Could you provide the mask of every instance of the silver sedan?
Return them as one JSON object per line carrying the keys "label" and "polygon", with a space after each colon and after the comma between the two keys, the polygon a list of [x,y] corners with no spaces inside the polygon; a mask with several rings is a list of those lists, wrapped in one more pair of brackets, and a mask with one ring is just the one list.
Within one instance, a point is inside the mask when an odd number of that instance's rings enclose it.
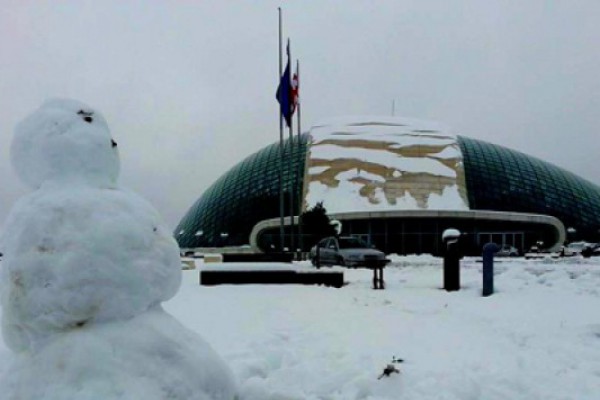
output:
{"label": "silver sedan", "polygon": [[373,248],[358,238],[352,237],[328,237],[323,239],[312,248],[310,252],[310,258],[313,265],[321,264],[322,265],[338,265],[351,267],[368,266],[384,266],[388,261],[385,257],[385,253]]}

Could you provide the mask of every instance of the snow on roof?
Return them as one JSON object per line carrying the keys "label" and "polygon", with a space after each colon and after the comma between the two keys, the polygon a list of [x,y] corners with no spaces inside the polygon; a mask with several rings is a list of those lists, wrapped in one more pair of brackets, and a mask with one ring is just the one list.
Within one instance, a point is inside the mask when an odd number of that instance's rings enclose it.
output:
{"label": "snow on roof", "polygon": [[456,137],[449,129],[438,123],[398,117],[339,117],[326,120],[312,127],[310,131],[311,143],[308,155],[305,204],[309,208],[322,201],[330,213],[422,209],[450,209],[469,210],[464,179],[463,158]]}
{"label": "snow on roof", "polygon": [[376,163],[401,172],[413,172],[415,173],[424,172],[439,176],[456,177],[456,171],[435,159],[428,158],[400,157],[395,153],[390,151],[357,147],[341,147],[337,145],[315,145],[311,150],[311,160],[329,160],[333,161],[341,158],[361,161],[365,163]]}

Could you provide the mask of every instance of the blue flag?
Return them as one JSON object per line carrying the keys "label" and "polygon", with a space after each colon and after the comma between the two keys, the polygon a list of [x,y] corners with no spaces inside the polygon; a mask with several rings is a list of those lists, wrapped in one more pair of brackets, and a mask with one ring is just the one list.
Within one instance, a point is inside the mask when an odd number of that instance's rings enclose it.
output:
{"label": "blue flag", "polygon": [[289,48],[289,43],[287,49],[288,59],[287,64],[284,72],[281,78],[276,94],[276,98],[280,105],[280,113],[284,118],[288,127],[291,126],[291,119],[295,109],[295,92],[292,87],[290,71]]}

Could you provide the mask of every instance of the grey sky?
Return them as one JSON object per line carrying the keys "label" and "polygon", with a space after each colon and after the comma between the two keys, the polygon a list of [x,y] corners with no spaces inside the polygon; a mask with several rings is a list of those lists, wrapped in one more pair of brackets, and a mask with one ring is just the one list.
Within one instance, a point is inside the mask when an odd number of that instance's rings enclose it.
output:
{"label": "grey sky", "polygon": [[600,97],[600,1],[283,1],[31,1],[1,0],[0,23],[0,222],[16,199],[28,191],[15,177],[9,162],[9,145],[15,124],[49,97],[72,97],[99,109],[106,117],[122,152],[121,183],[153,202],[172,228],[208,186],[242,158],[278,139],[277,105],[274,97],[278,72],[277,6],[284,5],[284,33],[292,39],[292,57],[300,59],[303,127],[307,128],[322,118],[349,114],[390,115],[393,98],[396,102],[396,115],[435,120],[453,127],[456,133],[496,143],[545,159],[600,185],[599,155]]}

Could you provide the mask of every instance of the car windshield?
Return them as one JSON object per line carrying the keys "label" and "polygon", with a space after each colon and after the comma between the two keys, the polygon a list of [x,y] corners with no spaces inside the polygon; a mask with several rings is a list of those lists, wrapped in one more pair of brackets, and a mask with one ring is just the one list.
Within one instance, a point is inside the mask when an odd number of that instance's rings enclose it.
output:
{"label": "car windshield", "polygon": [[369,247],[366,243],[359,239],[355,238],[339,238],[338,243],[339,241],[339,246],[341,249],[360,248],[369,248]]}

